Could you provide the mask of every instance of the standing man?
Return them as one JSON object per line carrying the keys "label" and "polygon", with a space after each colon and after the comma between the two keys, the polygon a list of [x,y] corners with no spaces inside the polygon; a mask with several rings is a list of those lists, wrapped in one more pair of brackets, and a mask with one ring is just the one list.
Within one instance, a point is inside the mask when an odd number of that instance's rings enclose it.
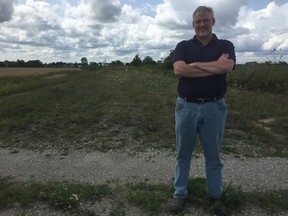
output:
{"label": "standing man", "polygon": [[193,25],[196,35],[190,40],[178,43],[174,52],[173,61],[174,71],[175,75],[179,77],[178,90],[178,97],[176,103],[175,115],[176,143],[177,154],[176,159],[176,168],[174,184],[175,191],[172,198],[169,208],[173,213],[178,213],[182,211],[188,196],[187,186],[189,177],[190,163],[196,140],[196,136],[199,135],[205,158],[206,180],[206,190],[209,198],[215,208],[215,215],[226,215],[226,208],[220,200],[223,190],[222,170],[223,166],[221,162],[219,152],[223,136],[227,113],[227,109],[225,101],[225,95],[227,87],[226,78],[226,74],[234,69],[236,61],[234,47],[230,41],[218,39],[215,34],[212,33],[212,29],[215,23],[214,13],[212,8],[204,6],[199,6],[193,14]]}

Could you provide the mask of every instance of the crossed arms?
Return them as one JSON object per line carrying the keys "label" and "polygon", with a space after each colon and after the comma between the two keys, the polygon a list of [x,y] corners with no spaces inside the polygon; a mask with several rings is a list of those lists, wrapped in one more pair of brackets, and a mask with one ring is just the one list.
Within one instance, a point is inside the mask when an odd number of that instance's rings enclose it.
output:
{"label": "crossed arms", "polygon": [[232,71],[234,66],[234,60],[230,59],[228,54],[222,54],[218,60],[217,61],[205,62],[196,62],[189,64],[187,64],[183,61],[176,61],[173,66],[174,66],[174,73],[176,76],[183,77],[187,77],[192,78],[209,76],[223,74],[227,73]]}

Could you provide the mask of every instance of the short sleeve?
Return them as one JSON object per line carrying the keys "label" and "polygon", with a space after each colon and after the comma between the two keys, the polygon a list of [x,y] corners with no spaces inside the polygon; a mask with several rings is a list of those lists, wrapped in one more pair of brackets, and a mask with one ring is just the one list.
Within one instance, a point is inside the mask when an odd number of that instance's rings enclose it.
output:
{"label": "short sleeve", "polygon": [[187,47],[187,41],[181,41],[181,42],[177,44],[175,50],[174,49],[173,60],[173,64],[177,61],[185,61],[186,63],[187,59],[187,55],[186,51]]}
{"label": "short sleeve", "polygon": [[235,67],[236,63],[236,59],[235,48],[232,42],[231,42],[227,40],[225,42],[225,48],[224,48],[225,50],[223,51],[229,55],[229,59],[235,60],[234,61],[234,66],[233,70]]}

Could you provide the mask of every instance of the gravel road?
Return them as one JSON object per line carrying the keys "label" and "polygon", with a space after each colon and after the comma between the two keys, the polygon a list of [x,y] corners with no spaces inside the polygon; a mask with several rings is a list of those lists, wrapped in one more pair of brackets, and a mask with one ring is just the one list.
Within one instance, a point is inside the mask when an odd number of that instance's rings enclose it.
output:
{"label": "gravel road", "polygon": [[[153,151],[129,154],[130,153],[117,152],[111,151],[107,153],[95,152],[78,152],[70,153],[66,156],[62,156],[57,152],[50,151],[40,152],[21,150],[19,153],[13,154],[8,150],[4,149],[0,149],[0,176],[13,176],[15,179],[23,181],[28,180],[32,177],[39,181],[56,180],[64,180],[83,183],[105,183],[111,180],[117,180],[120,182],[148,181],[150,183],[165,182],[172,184],[172,179],[174,174],[175,156],[173,152],[165,151]],[[288,160],[284,158],[244,158],[234,157],[230,155],[223,155],[222,160],[224,164],[224,178],[226,183],[230,183],[241,186],[243,191],[278,189],[287,189],[288,185]],[[202,154],[194,156],[192,162],[191,177],[205,177],[204,166],[204,158]],[[263,213],[257,213],[258,209],[254,209],[255,213],[251,214],[251,208],[247,215],[266,215]],[[5,216],[12,215],[6,211]],[[196,215],[206,215],[198,212]],[[246,215],[243,211],[240,215]],[[282,215],[288,215],[285,211]],[[41,215],[38,211],[37,215]]]}

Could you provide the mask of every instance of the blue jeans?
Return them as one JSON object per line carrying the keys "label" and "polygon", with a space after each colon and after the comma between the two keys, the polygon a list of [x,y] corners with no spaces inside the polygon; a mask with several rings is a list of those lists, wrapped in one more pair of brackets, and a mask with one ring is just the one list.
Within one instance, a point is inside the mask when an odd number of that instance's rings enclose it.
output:
{"label": "blue jeans", "polygon": [[188,195],[187,187],[189,176],[192,153],[194,149],[197,135],[199,136],[205,159],[206,181],[206,190],[209,197],[220,198],[222,194],[223,190],[222,170],[223,166],[221,162],[219,150],[222,142],[224,131],[227,114],[227,106],[224,98],[213,102],[209,102],[202,104],[193,103],[187,102],[183,99],[178,97],[176,103],[175,114],[176,146],[177,151],[176,160],[176,168],[174,184],[175,191],[173,195],[174,198],[186,198]]}

